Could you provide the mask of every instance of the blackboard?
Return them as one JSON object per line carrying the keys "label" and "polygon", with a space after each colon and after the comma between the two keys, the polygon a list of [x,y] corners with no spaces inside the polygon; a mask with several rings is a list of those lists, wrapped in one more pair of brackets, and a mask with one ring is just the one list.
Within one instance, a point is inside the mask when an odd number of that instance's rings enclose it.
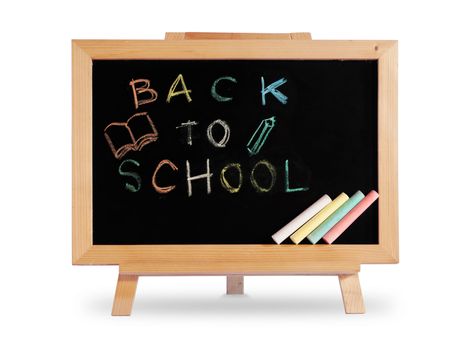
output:
{"label": "blackboard", "polygon": [[[351,195],[358,190],[366,193],[373,189],[378,191],[378,109],[378,60],[92,60],[92,237],[94,245],[169,244],[275,244],[270,236],[325,193],[333,197],[343,192]],[[378,244],[378,206],[376,202],[333,244]],[[157,131],[157,136],[139,149],[116,155],[109,142],[120,143],[127,135],[125,124],[135,115],[131,129],[136,134],[148,131],[147,117]],[[250,154],[247,145],[262,121],[273,117],[274,124],[257,154]],[[145,84],[140,79],[146,79],[157,93],[157,100],[135,107],[134,88]],[[230,193],[222,185],[220,175],[225,165],[236,163],[225,174],[225,179],[235,188],[238,184],[238,166],[243,174],[242,187],[235,193]],[[151,182],[157,166],[166,158],[179,169],[174,171],[168,164],[161,166],[157,175],[157,183],[162,187],[177,186],[169,193],[158,193]],[[211,174],[209,195],[206,179],[193,180],[190,197],[187,182],[187,160],[192,177],[206,172],[208,158]],[[266,93],[263,106],[261,89],[281,79],[287,80],[277,88],[288,100],[282,102],[272,93]],[[189,92],[190,103],[185,93],[174,96],[167,102],[170,87],[176,82],[176,92],[182,89],[181,81],[175,82],[181,74]],[[221,141],[227,133],[220,123],[210,124],[220,119],[228,125],[229,137],[224,147],[215,147],[207,138],[210,129],[213,140]],[[257,187],[265,189],[271,185],[270,163],[277,176],[272,190],[260,192],[252,185],[251,174],[253,168]],[[192,145],[188,144],[187,127],[178,127],[189,121],[195,121],[192,131]],[[229,77],[218,82],[215,89],[219,97],[232,98],[227,101],[218,101],[211,92],[213,84],[220,77]],[[110,135],[109,125],[123,125]],[[307,190],[286,192],[287,177],[289,190],[302,188]],[[152,97],[148,92],[138,98]]]}

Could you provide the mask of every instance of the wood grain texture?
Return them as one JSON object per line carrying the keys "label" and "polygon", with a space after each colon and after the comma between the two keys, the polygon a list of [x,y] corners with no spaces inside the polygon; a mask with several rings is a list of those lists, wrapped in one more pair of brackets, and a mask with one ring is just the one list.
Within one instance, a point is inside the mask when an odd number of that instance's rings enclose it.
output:
{"label": "wood grain texture", "polygon": [[[276,256],[261,255],[261,257],[244,254],[238,259],[237,249],[233,248],[231,254],[215,245],[208,247],[199,249],[197,254],[193,254],[191,250],[177,249],[176,251],[171,249],[165,250],[158,254],[152,254],[152,258],[145,260],[143,256],[140,261],[132,261],[133,259],[122,260],[119,264],[122,273],[144,275],[225,275],[229,274],[242,275],[283,275],[287,274],[320,275],[333,275],[356,272],[360,271],[360,264],[356,261],[331,261],[327,258],[312,260],[304,254],[288,254]],[[258,253],[251,249],[253,255]]]}
{"label": "wood grain texture", "polygon": [[290,33],[291,39],[294,40],[312,40],[312,38],[311,33],[307,32],[296,32],[294,33]]}
{"label": "wood grain texture", "polygon": [[165,40],[311,40],[311,34],[306,32],[294,33],[232,33],[198,32],[169,32],[165,34]]}
{"label": "wood grain texture", "polygon": [[379,193],[380,197],[378,201],[379,209],[379,244],[392,258],[396,264],[399,260],[398,207],[398,114],[398,85],[397,81],[398,73],[398,52],[397,41],[390,48],[385,50],[378,62],[378,179]]}
{"label": "wood grain texture", "polygon": [[226,294],[231,295],[239,295],[244,294],[244,276],[240,275],[227,275],[226,278]]}
{"label": "wood grain texture", "polygon": [[166,32],[165,35],[165,40],[185,40],[185,32]]}
{"label": "wood grain texture", "polygon": [[92,240],[92,140],[92,102],[91,98],[92,94],[92,59],[76,42],[72,42],[72,87],[73,91],[72,98],[72,230],[73,234],[72,245],[72,259],[74,263],[89,250]]}
{"label": "wood grain texture", "polygon": [[345,311],[348,314],[358,314],[365,313],[365,309],[362,295],[360,286],[358,274],[348,274],[344,275],[338,275]]}
{"label": "wood grain texture", "polygon": [[332,41],[310,40],[278,40],[272,39],[270,40],[130,40],[74,40],[73,42],[83,50],[91,59],[232,59],[357,59],[379,59],[385,52],[393,47],[395,41]]}
{"label": "wood grain texture", "polygon": [[112,316],[128,316],[131,314],[132,308],[137,286],[138,279],[138,275],[129,275],[120,273],[118,278],[114,300],[112,311]]}
{"label": "wood grain texture", "polygon": [[[191,274],[195,275],[210,274],[334,274],[358,272],[360,263],[398,263],[397,128],[397,41],[327,41],[305,40],[218,40],[124,41],[76,40],[72,42],[73,50],[73,235],[73,263],[85,265],[100,264],[119,264],[124,269],[141,269],[142,274]],[[301,245],[297,246],[285,245],[226,245],[126,245],[113,246],[92,244],[92,156],[91,141],[92,111],[91,88],[93,59],[159,59],[163,58],[184,59],[316,59],[377,59],[379,75],[378,116],[379,228],[379,245]]]}

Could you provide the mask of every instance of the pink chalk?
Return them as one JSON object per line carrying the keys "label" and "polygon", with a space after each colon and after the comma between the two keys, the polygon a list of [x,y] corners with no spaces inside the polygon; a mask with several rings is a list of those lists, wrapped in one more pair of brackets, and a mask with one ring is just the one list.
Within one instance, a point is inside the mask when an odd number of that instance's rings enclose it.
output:
{"label": "pink chalk", "polygon": [[373,202],[375,202],[379,195],[376,191],[372,190],[347,214],[334,226],[328,232],[322,239],[329,244],[333,243],[360,215],[370,207]]}

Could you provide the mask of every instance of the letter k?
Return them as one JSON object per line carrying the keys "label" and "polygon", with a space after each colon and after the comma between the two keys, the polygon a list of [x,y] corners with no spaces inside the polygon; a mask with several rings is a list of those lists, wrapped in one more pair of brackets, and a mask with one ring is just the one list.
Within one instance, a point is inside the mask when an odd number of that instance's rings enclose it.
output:
{"label": "letter k", "polygon": [[262,91],[261,89],[262,101],[262,106],[266,105],[266,101],[265,97],[267,93],[272,93],[272,95],[278,99],[282,104],[286,104],[288,98],[281,92],[277,90],[277,88],[286,83],[288,79],[282,78],[280,79],[271,84],[265,88],[264,85],[264,77],[261,77]]}

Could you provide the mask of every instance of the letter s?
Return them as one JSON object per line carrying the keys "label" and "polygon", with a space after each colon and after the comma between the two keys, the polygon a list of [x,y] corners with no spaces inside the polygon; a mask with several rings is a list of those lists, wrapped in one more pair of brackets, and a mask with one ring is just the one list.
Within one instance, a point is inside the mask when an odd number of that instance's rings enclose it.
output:
{"label": "letter s", "polygon": [[119,174],[123,176],[127,176],[132,178],[137,182],[137,186],[136,187],[133,185],[127,182],[125,184],[125,189],[131,192],[137,192],[140,190],[141,186],[141,177],[135,172],[123,171],[122,169],[124,165],[124,164],[129,163],[133,164],[139,167],[140,165],[138,162],[132,159],[125,159],[120,165],[118,169]]}

